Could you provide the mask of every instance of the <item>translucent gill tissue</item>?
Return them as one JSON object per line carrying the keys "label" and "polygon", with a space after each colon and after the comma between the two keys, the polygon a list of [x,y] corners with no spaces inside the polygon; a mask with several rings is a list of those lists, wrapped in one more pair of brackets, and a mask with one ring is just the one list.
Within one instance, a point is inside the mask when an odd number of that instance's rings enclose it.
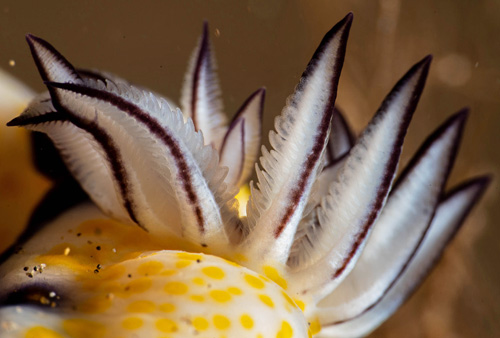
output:
{"label": "translucent gill tissue", "polygon": [[[356,139],[335,103],[352,17],[350,13],[325,35],[270,133],[271,150],[262,146],[259,156],[265,89],[258,89],[244,103],[229,123],[224,116],[207,24],[190,61],[183,88],[180,109],[166,99],[107,73],[77,69],[47,42],[30,34],[26,38],[48,92],[36,96],[22,114],[7,124],[47,134],[63,160],[58,166],[58,156],[35,151],[38,169],[48,175],[58,172],[63,176],[36,209],[27,228],[15,244],[0,256],[0,336],[5,337],[81,338],[96,337],[354,337],[367,335],[393,314],[425,278],[489,183],[488,176],[478,176],[444,192],[468,113],[466,108],[453,115],[430,135],[394,184],[405,134],[422,93],[431,61],[430,55],[418,62],[398,81],[361,135]],[[244,194],[250,197],[245,211],[238,213],[239,203],[245,203]],[[258,180],[246,186],[254,170]],[[38,142],[47,142],[42,135],[35,132]]]}

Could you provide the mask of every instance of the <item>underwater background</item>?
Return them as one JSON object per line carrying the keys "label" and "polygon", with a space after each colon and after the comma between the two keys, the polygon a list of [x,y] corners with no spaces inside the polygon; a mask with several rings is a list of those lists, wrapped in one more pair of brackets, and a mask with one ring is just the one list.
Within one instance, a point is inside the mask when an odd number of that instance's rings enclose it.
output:
{"label": "underwater background", "polygon": [[[490,172],[495,178],[484,198],[471,215],[435,270],[414,296],[391,318],[373,333],[372,337],[500,337],[500,244],[498,181],[500,177],[500,12],[500,1],[490,0],[423,0],[416,2],[395,0],[305,1],[123,1],[115,0],[79,2],[61,1],[27,1],[1,0],[0,5],[0,67],[38,92],[44,90],[24,38],[25,33],[31,33],[47,40],[63,53],[75,66],[105,70],[164,95],[178,103],[184,72],[205,20],[210,24],[210,34],[215,50],[226,112],[230,117],[250,93],[264,85],[267,89],[263,133],[267,134],[324,33],[351,10],[354,15],[337,101],[354,130],[358,132],[365,126],[386,94],[410,66],[429,53],[435,55],[427,84],[409,130],[402,159],[402,167],[426,136],[448,116],[465,106],[472,108],[460,151],[448,186],[473,176]],[[5,128],[5,122],[17,115],[18,111],[6,112],[5,102],[0,102],[0,238],[13,238],[21,229],[35,203],[49,186],[47,181],[33,173],[29,165],[28,143],[15,137],[23,131]]]}

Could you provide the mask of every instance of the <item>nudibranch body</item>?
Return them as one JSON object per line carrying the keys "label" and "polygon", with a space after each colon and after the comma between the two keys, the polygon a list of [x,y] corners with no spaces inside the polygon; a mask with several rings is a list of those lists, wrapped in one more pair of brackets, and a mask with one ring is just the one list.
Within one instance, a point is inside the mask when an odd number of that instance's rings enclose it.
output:
{"label": "nudibranch body", "polygon": [[238,213],[238,189],[243,194],[259,152],[264,89],[259,89],[248,98],[229,124],[224,117],[207,26],[189,64],[179,110],[168,100],[107,73],[77,69],[47,42],[31,35],[27,37],[34,59],[49,92],[37,96],[23,113],[8,124],[46,133],[59,151],[67,169],[90,198],[90,202],[69,176],[56,185],[37,209],[28,228],[15,245],[0,257],[0,332],[3,337],[257,337],[347,337],[367,335],[391,315],[423,280],[488,184],[488,177],[477,177],[444,194],[444,186],[455,157],[467,114],[466,109],[454,114],[429,137],[393,185],[405,133],[423,89],[431,60],[428,56],[411,68],[397,83],[357,142],[334,104],[352,18],[350,13],[325,35],[269,136],[271,151],[262,146],[259,165],[255,165],[257,184],[250,183],[250,198],[245,212]]}

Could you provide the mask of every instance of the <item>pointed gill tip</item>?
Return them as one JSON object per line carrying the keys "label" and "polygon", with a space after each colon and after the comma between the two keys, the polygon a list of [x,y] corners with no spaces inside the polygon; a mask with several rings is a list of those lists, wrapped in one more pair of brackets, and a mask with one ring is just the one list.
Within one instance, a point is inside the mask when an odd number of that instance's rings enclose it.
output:
{"label": "pointed gill tip", "polygon": [[202,33],[203,37],[204,37],[208,36],[208,32],[209,28],[208,20],[205,19],[203,22]]}
{"label": "pointed gill tip", "polygon": [[465,107],[456,112],[455,115],[456,119],[460,121],[460,123],[464,124],[468,118],[470,112],[470,108],[469,107]]}
{"label": "pointed gill tip", "polygon": [[422,70],[426,70],[423,72],[427,73],[431,63],[433,59],[433,58],[432,54],[430,54],[426,56],[418,63],[416,64],[420,67],[417,68],[421,68]]}
{"label": "pointed gill tip", "polygon": [[456,126],[462,129],[464,126],[469,114],[469,109],[470,108],[466,107],[461,109],[449,117],[445,123],[444,122],[445,129],[447,129],[453,126]]}
{"label": "pointed gill tip", "polygon": [[478,184],[481,185],[481,189],[484,190],[490,185],[493,180],[494,175],[489,173],[479,177],[477,180]]}
{"label": "pointed gill tip", "polygon": [[335,25],[333,30],[343,31],[342,32],[345,40],[347,37],[347,35],[350,30],[352,24],[353,18],[353,13],[351,12],[349,12],[339,23]]}
{"label": "pointed gill tip", "polygon": [[8,122],[7,122],[6,126],[10,127],[13,126],[19,126],[21,121],[19,120],[21,120],[19,116],[17,117],[16,117]]}
{"label": "pointed gill tip", "polygon": [[489,173],[471,179],[461,186],[465,188],[465,189],[474,186],[476,190],[474,196],[474,204],[478,202],[483,196],[493,180],[493,174]]}
{"label": "pointed gill tip", "polygon": [[345,17],[343,20],[350,23],[353,21],[353,12],[349,12]]}

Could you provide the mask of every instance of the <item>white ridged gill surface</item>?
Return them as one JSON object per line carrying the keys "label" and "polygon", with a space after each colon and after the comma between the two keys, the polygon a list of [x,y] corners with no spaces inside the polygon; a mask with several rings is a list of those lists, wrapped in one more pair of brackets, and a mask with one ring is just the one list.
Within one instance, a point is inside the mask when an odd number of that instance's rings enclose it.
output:
{"label": "white ridged gill surface", "polygon": [[416,165],[412,167],[392,192],[355,267],[342,283],[322,303],[328,305],[328,313],[332,321],[340,321],[347,320],[360,314],[379,300],[391,285],[399,276],[405,265],[412,257],[428,228],[433,216],[441,194],[443,185],[449,173],[464,120],[462,115],[458,120],[456,116],[452,124],[446,127],[416,161]]}
{"label": "white ridged gill surface", "polygon": [[[262,169],[256,168],[258,181],[256,190],[251,184],[251,198],[247,208],[250,233],[243,245],[243,249],[248,256],[254,257],[255,264],[266,261],[286,263],[291,245],[311,188],[321,164],[321,155],[311,160],[310,156],[319,155],[313,153],[313,148],[320,143],[322,152],[327,142],[328,133],[323,139],[319,139],[326,119],[329,127],[335,93],[344,53],[346,40],[352,17],[349,15],[328,33],[314,56],[294,94],[288,98],[287,103],[281,114],[275,121],[276,132],[270,131],[269,140],[273,149],[269,152],[263,147],[260,162]],[[310,171],[306,173],[306,166],[310,166]],[[298,199],[294,199],[298,194]]]}
{"label": "white ridged gill surface", "polygon": [[181,108],[185,118],[192,118],[195,124],[196,130],[202,130],[206,145],[211,144],[218,150],[220,146],[226,129],[226,117],[223,111],[223,104],[221,98],[221,91],[217,74],[215,56],[209,39],[208,26],[205,23],[203,33],[191,57],[184,80],[181,95]]}
{"label": "white ridged gill surface", "polygon": [[424,59],[407,73],[388,96],[375,116],[360,137],[357,144],[350,151],[336,181],[330,187],[329,195],[324,198],[318,211],[318,220],[324,230],[319,249],[328,245],[331,249],[312,265],[294,273],[293,278],[292,292],[298,294],[309,294],[317,300],[329,294],[352,269],[366,241],[373,219],[382,208],[396,170],[393,161],[398,161],[403,141],[400,133],[406,129],[415,107],[411,107],[412,103],[419,95],[428,70],[430,59]]}
{"label": "white ridged gill surface", "polygon": [[[337,176],[345,161],[345,157],[331,164],[323,169],[317,176],[316,180],[313,185],[311,193],[307,204],[304,210],[303,217],[298,227],[288,260],[288,266],[294,269],[298,269],[306,267],[321,258],[321,253],[329,251],[330,246],[319,239],[323,234],[324,229],[322,229],[317,216],[317,209],[320,205],[321,200],[328,194],[329,186],[336,180]],[[319,245],[324,245],[324,248],[319,248]]]}
{"label": "white ridged gill surface", "polygon": [[43,72],[42,76],[43,80],[48,81],[61,82],[82,83],[82,82],[73,66],[49,44],[41,39],[31,35],[27,35],[26,37],[33,55],[37,63],[37,67],[41,67]]}
{"label": "white ridged gill surface", "polygon": [[262,124],[262,112],[265,89],[260,89],[252,94],[246,102],[242,106],[229,127],[220,151],[220,165],[229,167],[228,175],[225,180],[230,187],[239,187],[246,183],[253,171],[254,164],[257,158],[261,142]]}
{"label": "white ridged gill surface", "polygon": [[[123,205],[123,200],[118,189],[114,183],[113,175],[108,162],[105,158],[105,153],[101,146],[96,142],[90,134],[76,127],[69,122],[59,122],[49,122],[35,125],[33,124],[24,125],[26,129],[47,133],[56,146],[60,151],[63,158],[71,173],[80,183],[86,192],[91,196],[94,201],[104,212],[112,217],[129,224],[133,223]],[[29,119],[33,117],[53,113],[54,109],[50,101],[47,101],[50,97],[47,92],[36,97],[20,117]]]}
{"label": "white ridged gill surface", "polygon": [[[85,119],[94,121],[112,137],[123,156],[122,164],[126,169],[132,192],[131,197],[138,214],[139,222],[150,231],[162,235],[171,227],[176,225],[184,237],[195,243],[220,246],[227,243],[219,202],[210,188],[208,180],[215,179],[214,185],[222,188],[223,171],[219,171],[212,177],[217,167],[217,155],[211,147],[204,147],[200,133],[195,133],[190,119],[185,125],[180,112],[172,112],[165,101],[158,100],[151,94],[128,88],[118,88],[122,98],[126,98],[139,107],[152,119],[163,128],[173,141],[175,147],[179,147],[180,151],[187,166],[189,179],[197,200],[194,205],[185,186],[185,181],[178,175],[185,174],[170,149],[142,123],[116,106],[103,101],[64,90],[58,90],[61,104]],[[203,223],[198,222],[195,207],[200,207]],[[209,174],[204,178],[204,170]],[[143,198],[136,198],[142,194]]]}
{"label": "white ridged gill surface", "polygon": [[337,325],[327,325],[331,319],[327,308],[319,311],[321,321],[325,323],[320,336],[331,337],[358,337],[367,335],[375,329],[399,308],[402,303],[407,299],[434,265],[457,230],[485,187],[484,182],[479,180],[461,188],[439,204],[429,230],[424,238],[415,255],[401,276],[380,302],[357,318]]}

